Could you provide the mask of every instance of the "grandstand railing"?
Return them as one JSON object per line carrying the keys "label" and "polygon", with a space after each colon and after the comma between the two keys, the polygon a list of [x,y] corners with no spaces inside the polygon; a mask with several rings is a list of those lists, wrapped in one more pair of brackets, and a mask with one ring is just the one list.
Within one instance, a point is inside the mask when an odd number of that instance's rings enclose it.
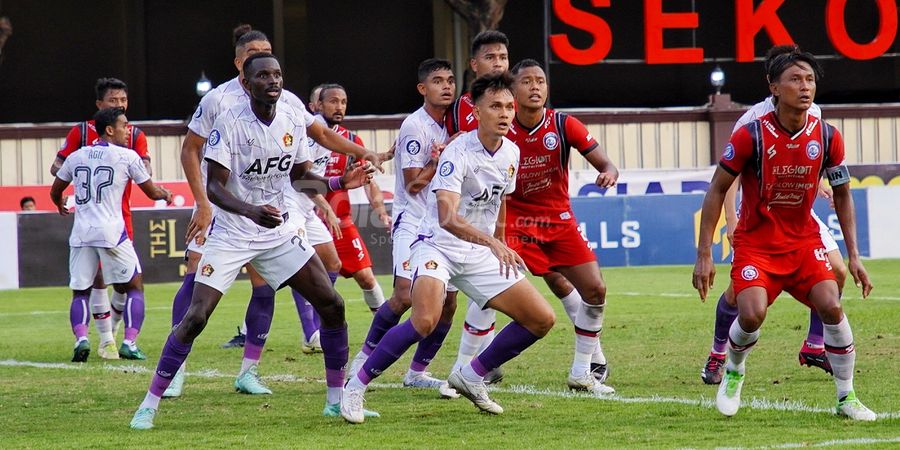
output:
{"label": "grandstand railing", "polygon": [[[669,169],[706,167],[713,163],[727,140],[734,122],[747,107],[729,104],[712,106],[654,109],[587,109],[565,110],[582,120],[621,169]],[[845,141],[847,162],[853,164],[900,163],[900,104],[823,105],[823,115],[842,132]],[[52,182],[48,169],[72,124],[55,123],[51,124],[20,124],[0,125],[0,185],[46,185]],[[182,140],[187,131],[186,124],[181,121],[134,122],[147,133],[154,175],[157,180],[175,181],[184,179],[179,157]],[[384,116],[358,116],[345,118],[345,126],[357,132],[369,148],[381,151],[388,150],[395,139],[405,114]],[[590,168],[582,158],[575,156],[570,163],[573,169]]]}

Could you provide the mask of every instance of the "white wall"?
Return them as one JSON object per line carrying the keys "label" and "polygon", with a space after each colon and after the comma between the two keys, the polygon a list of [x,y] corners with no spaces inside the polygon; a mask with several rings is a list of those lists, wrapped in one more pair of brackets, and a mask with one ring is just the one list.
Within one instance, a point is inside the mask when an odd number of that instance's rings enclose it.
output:
{"label": "white wall", "polygon": [[19,285],[18,262],[17,221],[17,213],[4,212],[0,214],[0,243],[0,289],[17,289]]}
{"label": "white wall", "polygon": [[869,216],[870,242],[870,252],[871,258],[900,258],[900,216],[900,186],[882,186],[880,187],[868,187],[867,192],[867,197]]}

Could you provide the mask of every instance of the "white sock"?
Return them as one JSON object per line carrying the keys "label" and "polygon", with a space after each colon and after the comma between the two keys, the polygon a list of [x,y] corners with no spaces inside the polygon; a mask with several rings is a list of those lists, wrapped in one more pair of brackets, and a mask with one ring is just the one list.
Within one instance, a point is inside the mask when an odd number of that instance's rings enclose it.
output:
{"label": "white sock", "polygon": [[242,360],[241,367],[239,374],[239,376],[243,374],[245,372],[251,367],[258,364],[258,362],[260,361],[247,358],[243,358]]}
{"label": "white sock", "polygon": [[605,305],[592,305],[582,301],[580,305],[574,322],[577,329],[575,336],[575,353],[571,370],[572,375],[580,375],[590,371],[590,367],[591,359],[597,347],[599,340],[599,334],[602,327]]}
{"label": "white sock", "polygon": [[836,386],[838,399],[845,397],[849,392],[853,390],[853,376],[855,365],[855,348],[853,344],[853,335],[847,318],[844,316],[840,322],[834,325],[824,324],[824,338],[827,357],[832,366],[834,374],[834,379]]}
{"label": "white sock", "polygon": [[760,334],[759,329],[749,333],[742,329],[738,320],[734,320],[729,331],[729,344],[727,348],[727,355],[726,370],[737,371],[742,374],[746,371],[744,363],[752,347],[757,341]]}
{"label": "white sock", "polygon": [[373,311],[377,310],[385,301],[384,294],[380,286],[377,282],[372,290],[362,290],[364,300],[368,307]]}
{"label": "white sock", "polygon": [[247,335],[247,328],[246,321],[243,321],[240,328],[240,333],[245,336]]}
{"label": "white sock", "polygon": [[111,298],[111,305],[112,309],[111,314],[111,323],[113,336],[115,336],[118,331],[119,325],[122,320],[122,312],[124,311],[127,300],[127,293],[118,293],[114,289]]}
{"label": "white sock", "polygon": [[340,404],[343,390],[343,387],[327,387],[326,394],[326,403],[329,405],[336,404]]}
{"label": "white sock", "polygon": [[136,350],[136,346],[135,342],[131,340],[123,339],[123,344],[124,344],[130,348],[128,349],[134,350],[132,351]]}
{"label": "white sock", "polygon": [[470,300],[466,315],[465,323],[472,328],[465,327],[461,335],[458,357],[454,369],[463,367],[471,361],[483,348],[493,340],[493,330],[485,334],[474,334],[476,333],[491,329],[495,320],[496,312],[491,309],[483,310],[476,304]]}
{"label": "white sock", "polygon": [[575,323],[577,313],[580,306],[583,300],[580,294],[577,289],[573,289],[570,293],[563,297],[559,299],[562,304],[567,315],[570,319],[573,324]]}
{"label": "white sock", "polygon": [[154,395],[148,391],[146,395],[139,408],[150,408],[158,411],[160,401],[160,397]]}
{"label": "white sock", "polygon": [[594,350],[591,357],[591,363],[598,364],[607,364],[607,360],[604,353],[602,349],[602,344],[600,339],[598,335],[598,340]]}
{"label": "white sock", "polygon": [[359,389],[366,390],[368,386],[359,379],[358,374],[354,374],[350,379],[345,386],[345,389],[351,388],[354,389]]}
{"label": "white sock", "polygon": [[95,327],[99,335],[101,346],[107,342],[114,341],[114,337],[112,331],[112,324],[110,302],[107,289],[100,289],[92,288],[90,295],[90,308],[94,321]]}
{"label": "white sock", "polygon": [[484,377],[481,376],[476,373],[470,364],[466,364],[466,365],[462,367],[461,372],[462,376],[468,381],[476,383],[484,381]]}
{"label": "white sock", "polygon": [[411,369],[413,368],[408,368],[407,372],[406,377],[410,378],[419,376],[425,373],[423,372],[425,371],[418,371]]}

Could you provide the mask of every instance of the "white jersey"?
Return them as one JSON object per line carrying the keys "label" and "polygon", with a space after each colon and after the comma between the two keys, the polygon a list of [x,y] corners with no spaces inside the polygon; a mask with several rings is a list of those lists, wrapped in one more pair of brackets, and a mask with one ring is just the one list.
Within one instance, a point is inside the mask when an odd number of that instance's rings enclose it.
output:
{"label": "white jersey", "polygon": [[69,241],[71,247],[91,247],[114,248],[127,238],[122,212],[123,193],[132,179],[139,185],[151,179],[140,157],[133,150],[101,141],[97,144],[83,147],[70,155],[64,162],[56,176],[62,180],[74,184],[76,209],[75,218]]}
{"label": "white jersey", "polygon": [[489,235],[494,233],[503,196],[511,193],[515,190],[520,151],[516,145],[504,137],[499,149],[492,154],[481,144],[476,132],[469,132],[459,137],[446,147],[440,158],[436,175],[432,180],[427,197],[426,213],[419,228],[419,238],[443,251],[447,256],[463,258],[468,254],[485,249],[485,247],[459,239],[441,227],[439,221],[436,191],[443,190],[457,193],[461,196],[457,213],[475,228]]}
{"label": "white jersey", "polygon": [[[733,133],[742,127],[762,116],[770,112],[775,110],[775,106],[773,102],[773,97],[770,96],[749,108],[736,122],[733,129]],[[817,104],[813,103],[808,110],[808,113],[813,116],[821,118],[821,109]]]}
{"label": "white jersey", "polygon": [[[253,205],[271,205],[286,215],[285,192],[294,192],[289,178],[292,165],[308,161],[307,150],[304,145],[307,125],[303,117],[298,117],[294,109],[287,107],[282,108],[279,102],[273,123],[266,125],[252,112],[249,102],[243,102],[219,115],[214,124],[206,144],[205,159],[217,163],[230,170],[230,175],[225,187],[237,198]],[[283,224],[271,229],[260,226],[243,216],[220,210],[217,214],[210,233],[210,239],[220,240],[235,248],[262,249],[277,246],[292,236],[297,230]]]}
{"label": "white jersey", "polygon": [[396,228],[404,228],[412,232],[416,231],[425,214],[428,188],[422,190],[416,194],[410,194],[406,189],[403,173],[403,169],[422,168],[426,166],[431,158],[431,148],[434,143],[441,144],[447,141],[448,137],[447,131],[443,123],[436,121],[428,114],[423,106],[410,115],[403,121],[399,133],[395,153],[394,163],[395,173],[395,186],[392,210],[393,223]]}
{"label": "white jersey", "polygon": [[[324,176],[331,151],[325,148],[309,137],[307,136],[304,144],[308,149],[308,157],[312,162],[311,173],[320,176]],[[319,220],[315,212],[315,204],[309,196],[303,193],[295,193],[293,200],[301,212],[309,220]],[[320,115],[310,116],[313,120],[326,127],[328,126]]]}

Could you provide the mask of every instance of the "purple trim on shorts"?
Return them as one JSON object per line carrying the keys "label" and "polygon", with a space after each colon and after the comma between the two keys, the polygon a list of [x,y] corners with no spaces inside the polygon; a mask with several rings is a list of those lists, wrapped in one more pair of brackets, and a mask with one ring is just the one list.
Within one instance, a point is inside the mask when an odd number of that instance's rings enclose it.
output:
{"label": "purple trim on shorts", "polygon": [[400,223],[401,223],[402,217],[405,211],[401,211],[398,215],[397,219],[394,223],[392,229],[392,234],[396,232]]}
{"label": "purple trim on shorts", "polygon": [[126,240],[128,239],[127,229],[123,229],[122,235],[121,235],[119,240],[116,245],[117,246],[121,244]]}

